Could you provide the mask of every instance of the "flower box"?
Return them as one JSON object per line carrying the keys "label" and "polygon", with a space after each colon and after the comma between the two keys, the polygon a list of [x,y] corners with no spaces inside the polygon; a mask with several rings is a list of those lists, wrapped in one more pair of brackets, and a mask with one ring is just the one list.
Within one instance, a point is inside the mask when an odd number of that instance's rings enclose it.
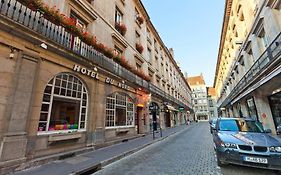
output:
{"label": "flower box", "polygon": [[143,46],[139,43],[136,43],[136,49],[141,55],[143,51],[144,50]]}
{"label": "flower box", "polygon": [[143,24],[144,20],[144,18],[142,16],[138,15],[137,15],[136,19],[139,23],[140,25]]}
{"label": "flower box", "polygon": [[[83,29],[76,25],[76,20],[66,16],[66,15],[60,13],[59,10],[55,6],[51,8],[46,4],[44,4],[42,0],[17,0],[22,4],[34,11],[40,11],[45,19],[57,25],[64,27],[66,31],[67,31],[75,37],[79,37],[82,41],[91,46],[109,58],[113,58],[113,60],[128,70],[134,73],[147,81],[150,81],[150,77],[146,75],[141,71],[137,70],[134,70],[132,65],[130,65],[128,61],[122,56],[114,53],[114,50],[105,46],[104,44],[97,41],[96,37],[83,30]],[[50,126],[49,130],[57,130],[74,129],[78,129],[78,124],[72,125],[74,124],[67,126],[64,125]],[[127,30],[126,24],[120,23],[116,23],[115,28],[124,36]],[[143,51],[143,46],[139,44],[136,44],[136,48],[141,54]],[[138,15],[137,19],[139,23],[143,23],[144,19]],[[39,130],[43,130],[40,127]]]}
{"label": "flower box", "polygon": [[127,28],[125,24],[118,22],[120,23],[115,23],[115,27],[121,34],[122,35],[124,36],[126,34]]}

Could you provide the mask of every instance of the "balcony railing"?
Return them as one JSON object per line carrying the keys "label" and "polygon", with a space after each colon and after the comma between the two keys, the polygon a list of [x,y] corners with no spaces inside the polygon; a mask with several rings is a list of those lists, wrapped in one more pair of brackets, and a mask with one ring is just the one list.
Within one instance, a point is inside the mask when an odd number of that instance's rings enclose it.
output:
{"label": "balcony railing", "polygon": [[[39,36],[40,39],[49,41],[59,47],[54,48],[56,49],[61,47],[65,49],[69,52],[81,57],[86,60],[91,62],[108,71],[125,79],[129,82],[133,83],[148,90],[152,93],[154,93],[171,102],[177,103],[179,105],[188,107],[186,105],[175,98],[167,94],[163,91],[157,87],[134,74],[113,61],[94,49],[93,47],[83,42],[77,37],[69,32],[63,27],[55,24],[51,22],[43,17],[43,13],[39,11],[33,11],[26,7],[16,0],[2,0],[0,3],[0,14],[1,20],[10,20],[14,23],[26,29],[26,31],[33,32],[33,34]],[[32,38],[28,36],[30,42],[35,42],[36,38]],[[26,38],[26,36],[19,35],[19,37],[23,37]]]}
{"label": "balcony railing", "polygon": [[279,33],[272,43],[269,46],[263,53],[259,58],[246,73],[237,84],[230,93],[221,104],[221,107],[226,105],[230,102],[247,87],[262,73],[262,71],[266,70],[270,65],[278,59],[280,59],[281,51],[281,33]]}
{"label": "balcony railing", "polygon": [[180,106],[188,108],[192,108],[192,105],[190,104],[185,104],[179,100],[173,97],[156,86],[150,83],[149,86],[149,91],[152,92],[157,95],[163,97],[161,98],[165,97],[163,98],[168,102],[178,104]]}

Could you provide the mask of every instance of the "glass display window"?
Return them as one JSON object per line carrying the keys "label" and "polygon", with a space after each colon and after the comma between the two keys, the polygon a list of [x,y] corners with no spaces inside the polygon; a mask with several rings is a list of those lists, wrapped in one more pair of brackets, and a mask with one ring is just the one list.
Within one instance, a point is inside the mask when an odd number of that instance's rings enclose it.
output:
{"label": "glass display window", "polygon": [[44,91],[42,104],[41,107],[40,117],[38,127],[38,133],[47,133],[60,131],[79,130],[85,130],[86,128],[87,114],[88,94],[85,86],[80,79],[73,75],[65,73],[61,73],[49,81]]}

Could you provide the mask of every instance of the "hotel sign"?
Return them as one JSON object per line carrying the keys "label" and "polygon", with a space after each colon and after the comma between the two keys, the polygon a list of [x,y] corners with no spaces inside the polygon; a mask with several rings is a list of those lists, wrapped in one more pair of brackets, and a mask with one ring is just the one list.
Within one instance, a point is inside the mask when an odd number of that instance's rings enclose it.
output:
{"label": "hotel sign", "polygon": [[127,89],[128,91],[129,87],[129,86],[125,84],[125,81],[124,80],[121,82],[114,83],[116,82],[112,79],[108,77],[106,77],[105,81],[107,84],[116,85],[118,87],[123,89]]}
{"label": "hotel sign", "polygon": [[[89,69],[85,67],[80,66],[75,64],[73,67],[73,70],[76,72],[78,72],[91,78],[96,79],[102,81],[104,80],[100,80],[99,74],[96,72],[98,71],[96,67],[92,68],[94,69]],[[129,88],[129,86],[125,84],[125,81],[124,80],[120,82],[116,82],[111,78],[107,77],[104,79],[105,83],[117,86],[117,87],[128,90]]]}
{"label": "hotel sign", "polygon": [[73,70],[80,73],[84,75],[86,75],[90,77],[95,79],[99,79],[99,74],[97,73],[97,69],[95,66],[93,70],[83,67],[80,66],[75,64],[73,68]]}

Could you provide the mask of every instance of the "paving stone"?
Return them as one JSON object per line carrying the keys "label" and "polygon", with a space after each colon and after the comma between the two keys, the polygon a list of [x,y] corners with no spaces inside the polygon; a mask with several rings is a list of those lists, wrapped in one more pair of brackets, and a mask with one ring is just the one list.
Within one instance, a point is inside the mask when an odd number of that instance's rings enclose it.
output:
{"label": "paving stone", "polygon": [[222,175],[220,174],[227,175],[272,175],[276,173],[269,170],[265,170],[231,165],[221,169],[217,164],[213,146],[212,136],[209,132],[209,126],[207,122],[202,122],[189,129],[179,133],[160,142],[154,144],[144,149],[105,167],[100,171],[96,172],[95,175]]}

